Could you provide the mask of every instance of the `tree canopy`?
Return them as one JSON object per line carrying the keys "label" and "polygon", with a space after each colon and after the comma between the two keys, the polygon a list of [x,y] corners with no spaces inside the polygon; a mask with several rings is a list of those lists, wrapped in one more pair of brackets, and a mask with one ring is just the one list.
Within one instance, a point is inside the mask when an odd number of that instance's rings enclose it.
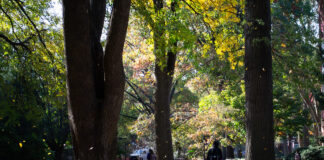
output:
{"label": "tree canopy", "polygon": [[[281,144],[297,139],[299,146],[320,145],[320,140],[324,132],[321,128],[323,118],[321,112],[324,108],[323,82],[322,27],[321,1],[309,0],[262,0],[268,6],[260,5],[261,1],[249,0],[103,0],[62,1],[46,0],[1,0],[0,5],[0,147],[0,159],[61,159],[73,154],[80,159],[90,159],[94,157],[104,159],[129,154],[138,149],[152,148],[159,159],[179,158],[202,159],[215,140],[219,140],[225,156],[231,157],[230,148],[246,150],[247,159],[268,153],[275,147],[275,156],[286,156],[294,150],[290,149],[279,149]],[[273,123],[269,130],[269,136],[263,129],[251,134],[259,123]],[[262,135],[268,137],[274,137],[273,141],[262,139]],[[253,151],[248,149],[250,143],[257,148]],[[259,122],[252,117],[262,115],[264,113]],[[265,146],[260,147],[254,141],[262,142]],[[63,6],[62,10],[53,12],[58,6]],[[258,7],[266,7],[258,11]],[[58,12],[64,13],[62,17]]]}

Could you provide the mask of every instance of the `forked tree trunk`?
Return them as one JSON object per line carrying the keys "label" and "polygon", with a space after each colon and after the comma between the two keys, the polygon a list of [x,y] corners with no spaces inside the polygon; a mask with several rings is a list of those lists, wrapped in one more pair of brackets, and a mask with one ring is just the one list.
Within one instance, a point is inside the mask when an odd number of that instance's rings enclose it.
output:
{"label": "forked tree trunk", "polygon": [[98,160],[96,159],[114,160],[115,156],[117,137],[117,123],[119,118],[119,114],[123,99],[124,85],[125,84],[122,63],[122,55],[128,22],[130,4],[130,0],[114,0],[112,16],[107,40],[106,49],[104,54],[100,41],[105,16],[106,0],[63,0],[64,37],[65,39],[65,49],[67,68],[68,110],[73,142],[73,147],[76,160]]}
{"label": "forked tree trunk", "polygon": [[273,123],[272,86],[272,63],[270,39],[271,20],[270,17],[270,0],[247,0],[245,8],[245,17],[247,21],[245,28],[245,77],[246,99],[246,125],[247,129],[246,146],[246,160],[274,160],[274,136]]}
{"label": "forked tree trunk", "polygon": [[123,101],[124,90],[125,84],[125,78],[122,59],[123,48],[125,40],[128,23],[129,13],[131,0],[115,0],[111,18],[104,58],[104,70],[105,76],[104,93],[104,108],[101,112],[102,116],[102,133],[101,140],[104,151],[108,151],[109,155],[115,155],[111,156],[105,157],[105,159],[111,159],[115,160],[115,156],[117,149],[117,125],[119,118],[121,108]]}

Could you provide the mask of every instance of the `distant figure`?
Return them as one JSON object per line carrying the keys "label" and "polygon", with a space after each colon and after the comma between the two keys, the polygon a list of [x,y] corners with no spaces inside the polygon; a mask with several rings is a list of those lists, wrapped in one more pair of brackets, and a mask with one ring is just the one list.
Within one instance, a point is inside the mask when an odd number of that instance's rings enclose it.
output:
{"label": "distant figure", "polygon": [[149,153],[147,155],[147,160],[156,160],[156,157],[152,149],[149,149]]}
{"label": "distant figure", "polygon": [[294,159],[295,157],[295,160],[301,160],[301,157],[299,151],[296,151],[295,155]]}
{"label": "distant figure", "polygon": [[240,148],[238,151],[238,158],[242,158],[242,150]]}
{"label": "distant figure", "polygon": [[219,147],[219,141],[215,140],[217,141],[214,141],[213,146],[211,149],[210,148],[207,154],[207,160],[222,160],[222,152],[220,148]]}

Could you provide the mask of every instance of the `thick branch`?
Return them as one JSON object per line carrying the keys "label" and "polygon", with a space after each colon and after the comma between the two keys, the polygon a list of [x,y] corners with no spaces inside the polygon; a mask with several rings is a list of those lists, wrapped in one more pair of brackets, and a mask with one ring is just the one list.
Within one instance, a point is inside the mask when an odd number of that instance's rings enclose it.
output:
{"label": "thick branch", "polygon": [[123,114],[120,114],[121,116],[129,118],[135,120],[138,118],[136,117],[135,117]]}
{"label": "thick branch", "polygon": [[18,50],[17,46],[20,46],[24,48],[29,52],[31,52],[27,45],[25,45],[25,42],[27,41],[21,42],[22,41],[18,42],[15,42],[11,40],[6,36],[5,35],[0,33],[0,38],[4,39],[7,43],[9,43],[17,52]]}

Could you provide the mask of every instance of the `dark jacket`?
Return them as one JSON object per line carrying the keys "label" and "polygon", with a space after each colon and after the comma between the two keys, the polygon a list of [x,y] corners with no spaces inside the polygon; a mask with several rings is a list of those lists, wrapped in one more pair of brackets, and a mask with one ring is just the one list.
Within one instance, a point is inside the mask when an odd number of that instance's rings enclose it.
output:
{"label": "dark jacket", "polygon": [[154,154],[150,153],[148,153],[147,156],[147,160],[155,160],[156,158]]}
{"label": "dark jacket", "polygon": [[207,156],[207,160],[222,160],[222,154],[221,149],[217,148],[212,148],[208,151]]}

